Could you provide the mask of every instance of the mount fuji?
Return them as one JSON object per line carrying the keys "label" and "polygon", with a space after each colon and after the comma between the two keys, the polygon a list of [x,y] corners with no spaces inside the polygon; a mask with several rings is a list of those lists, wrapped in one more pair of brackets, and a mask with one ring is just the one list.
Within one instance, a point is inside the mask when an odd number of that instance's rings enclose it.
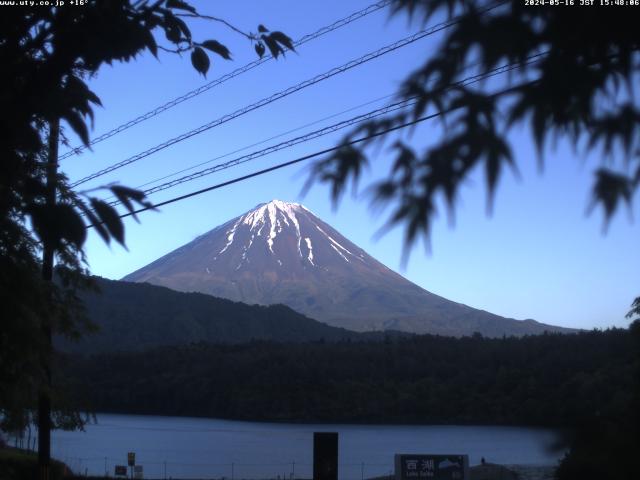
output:
{"label": "mount fuji", "polygon": [[459,336],[478,332],[486,336],[519,335],[566,330],[531,320],[520,321],[506,318],[448,300],[425,290],[380,263],[300,204],[273,200],[223,224],[146,266],[126,276],[123,280],[133,282],[146,282],[185,292],[197,292],[251,304],[282,304],[321,322],[357,331],[389,330]]}

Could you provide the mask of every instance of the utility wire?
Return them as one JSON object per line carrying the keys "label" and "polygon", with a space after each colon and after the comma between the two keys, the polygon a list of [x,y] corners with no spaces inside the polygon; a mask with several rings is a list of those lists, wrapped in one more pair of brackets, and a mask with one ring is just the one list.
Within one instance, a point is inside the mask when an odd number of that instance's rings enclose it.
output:
{"label": "utility wire", "polygon": [[[268,54],[260,58],[234,70],[178,97],[109,131],[95,138],[87,145],[77,146],[60,156],[60,161],[80,153],[90,147],[122,132],[142,122],[152,118],[227,81],[251,70],[272,59],[272,55]],[[381,0],[371,5],[318,30],[302,37],[292,45],[297,48],[306,43],[349,24],[381,9],[393,2],[395,0]]]}
{"label": "utility wire", "polygon": [[[360,138],[343,144],[316,152],[261,170],[224,182],[158,203],[152,206],[141,208],[137,210],[119,215],[120,219],[139,213],[183,200],[214,190],[275,171],[295,164],[333,152],[345,147],[357,144],[391,132],[397,130],[411,126],[447,113],[443,111],[426,116],[421,117],[415,120],[401,124],[365,137]],[[94,226],[92,223],[88,228]]]}
{"label": "utility wire", "polygon": [[320,123],[345,114],[361,108],[390,98],[397,94],[393,93],[369,101],[364,103],[313,121],[278,134],[232,151],[217,156],[213,158],[173,172],[154,179],[137,186],[136,189],[140,190],[144,187],[191,170],[196,168],[230,156],[232,155],[266,143],[284,136],[288,134],[296,132]]}
{"label": "utility wire", "polygon": [[[395,96],[397,95],[393,93],[369,101],[332,114],[267,138],[239,148],[212,158],[161,176],[134,187],[136,190],[140,190],[146,193],[152,189],[142,190],[143,188],[161,181],[195,169],[197,168],[231,156],[257,146],[265,144],[270,141],[283,137],[288,134],[300,131],[304,129],[323,122],[332,119],[361,108]],[[107,202],[115,198],[114,194],[105,199]],[[111,206],[122,203],[118,201],[116,202],[109,202]]]}
{"label": "utility wire", "polygon": [[[413,43],[428,36],[450,27],[460,22],[464,14],[449,21],[439,23],[365,55],[310,79],[304,81],[240,109],[180,135],[99,171],[89,175],[71,184],[72,188],[138,161],[166,148],[203,132],[211,129],[301,90],[356,67],[386,54]],[[504,4],[503,2],[492,6],[479,13],[480,16]]]}
{"label": "utility wire", "polygon": [[[444,110],[409,121],[351,141],[342,143],[341,145],[329,148],[319,151],[264,169],[192,192],[166,200],[157,204],[119,215],[119,218],[125,218],[149,210],[154,210],[160,207],[196,196],[259,176],[333,152],[348,146],[355,145],[387,134],[407,127],[412,126],[448,113],[463,107],[463,105],[457,106]],[[524,84],[502,90],[491,95],[492,98],[516,91],[524,86]],[[532,84],[537,81],[535,80],[525,83]],[[91,224],[86,227],[91,228],[95,224]]]}
{"label": "utility wire", "polygon": [[[364,121],[410,106],[409,100],[405,100],[352,118],[294,138],[239,157],[224,163],[219,164],[193,173],[156,186],[148,189],[144,190],[145,195],[149,195],[178,185],[225,169],[230,168],[267,155],[335,132]],[[120,203],[119,200],[111,203],[112,206]]]}
{"label": "utility wire", "polygon": [[[418,97],[415,96],[371,111],[331,125],[262,149],[181,177],[144,190],[145,195],[150,195],[179,185],[256,159],[267,155],[335,132],[359,123],[412,106],[417,102]],[[546,53],[529,56],[524,63],[506,64],[483,73],[471,76],[442,89],[444,91],[455,86],[467,86],[522,67],[538,61],[540,57],[547,54]],[[122,202],[114,201],[109,204],[114,207]]]}
{"label": "utility wire", "polygon": [[[145,187],[180,174],[211,163],[260,145],[306,128],[340,116],[361,108],[393,97],[398,94],[392,93],[377,98],[324,117],[256,142],[236,149],[226,153],[181,169],[146,182],[135,187],[137,190],[141,190]],[[468,64],[464,69],[465,71],[478,66],[482,63],[478,61]],[[116,196],[110,196],[105,200],[110,200]]]}
{"label": "utility wire", "polygon": [[434,33],[453,24],[439,24],[427,30],[424,30],[378,50],[365,55],[340,66],[283,90],[233,112],[171,139],[99,171],[85,177],[72,184],[72,188],[91,180],[99,177],[130,164],[136,162],[168,147],[225,123],[290,95],[327,79],[356,67],[376,58],[421,39],[430,33]]}

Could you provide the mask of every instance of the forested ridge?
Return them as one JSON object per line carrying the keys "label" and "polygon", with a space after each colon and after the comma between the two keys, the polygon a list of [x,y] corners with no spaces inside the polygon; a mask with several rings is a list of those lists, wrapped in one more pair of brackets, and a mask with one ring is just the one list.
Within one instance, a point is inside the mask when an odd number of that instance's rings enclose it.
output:
{"label": "forested ridge", "polygon": [[631,405],[634,387],[633,377],[639,371],[629,330],[614,329],[567,335],[558,334],[490,339],[479,336],[455,338],[426,335],[407,338],[388,338],[385,342],[295,343],[259,342],[237,345],[196,344],[156,348],[145,352],[127,352],[86,356],[65,356],[61,359],[63,375],[81,402],[98,412],[199,416],[248,420],[391,423],[395,422],[567,426],[577,425],[589,418],[623,418]]}
{"label": "forested ridge", "polygon": [[83,297],[89,319],[98,327],[97,332],[86,335],[78,343],[57,337],[56,342],[60,350],[78,353],[91,353],[133,350],[146,350],[154,347],[202,342],[223,343],[243,343],[253,339],[300,342],[324,339],[331,341],[360,337],[382,338],[376,334],[360,334],[341,328],[332,327],[304,316],[283,305],[249,305],[199,293],[186,293],[148,284],[113,281],[97,277],[91,278],[99,288],[99,292],[84,292]]}
{"label": "forested ridge", "polygon": [[[145,350],[155,347],[203,342],[212,343],[244,343],[253,340],[288,342],[309,342],[323,340],[334,342],[343,340],[362,341],[383,340],[385,333],[379,331],[357,332],[325,324],[303,315],[284,305],[250,305],[196,292],[181,292],[152,284],[114,281],[98,277],[91,277],[99,291],[83,292],[82,296],[88,317],[97,327],[97,331],[84,336],[79,343],[60,337],[56,337],[56,345],[60,350],[76,353],[107,353],[117,350],[124,351]],[[558,328],[531,321],[515,321],[489,315],[484,321],[464,320],[448,323],[436,311],[426,323],[431,324],[440,332],[447,331],[450,335],[461,336],[478,330],[489,336],[500,336],[504,332],[521,335],[540,332],[547,327],[551,330]],[[406,317],[405,322],[413,321],[425,325],[424,319],[416,317]],[[412,334],[386,330],[386,335],[403,336]]]}

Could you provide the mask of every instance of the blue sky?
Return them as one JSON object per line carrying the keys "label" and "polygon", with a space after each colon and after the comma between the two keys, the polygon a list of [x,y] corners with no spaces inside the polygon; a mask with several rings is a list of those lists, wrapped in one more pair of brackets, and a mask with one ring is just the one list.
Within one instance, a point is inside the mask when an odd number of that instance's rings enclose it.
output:
{"label": "blue sky", "polygon": [[[180,202],[141,216],[141,224],[126,219],[127,251],[117,245],[107,246],[92,232],[86,249],[92,273],[118,279],[256,205],[274,198],[300,202],[373,256],[427,290],[450,299],[505,316],[579,328],[602,328],[627,325],[624,315],[640,289],[637,273],[640,262],[637,222],[631,221],[627,212],[619,212],[604,235],[601,212],[586,215],[593,170],[599,163],[597,155],[584,159],[563,142],[547,152],[544,172],[537,168],[535,151],[526,129],[515,129],[511,135],[520,174],[519,178],[506,171],[500,183],[492,216],[486,216],[486,192],[481,171],[464,186],[453,224],[444,213],[435,221],[430,253],[421,244],[412,250],[409,263],[402,269],[402,232],[399,228],[374,241],[374,235],[385,222],[386,214],[371,211],[365,195],[346,196],[334,211],[327,188],[317,184],[304,198],[299,195],[306,178],[305,167],[296,166]],[[355,107],[361,107],[261,145],[265,146],[383,105],[394,92],[405,76],[436,47],[441,36],[435,35],[304,90],[82,186],[88,189],[116,181],[133,187]],[[271,61],[96,146],[92,152],[63,160],[62,169],[73,181],[215,119],[406,36],[420,28],[403,17],[390,19],[385,9],[305,45],[282,60]],[[192,69],[189,58],[161,53],[159,61],[147,54],[130,63],[104,67],[90,83],[105,107],[96,109],[94,137],[257,58],[247,40],[216,23],[192,22],[195,39],[215,38],[232,49],[233,62],[215,59],[206,80]],[[368,5],[370,1],[280,2],[245,1],[193,2],[202,13],[222,17],[244,30],[256,30],[258,22],[285,32],[295,40]],[[339,134],[327,136],[151,196],[157,202],[335,145]],[[384,147],[372,159],[368,180],[384,176],[390,156]],[[424,124],[410,138],[417,145],[422,145],[439,132],[436,124]]]}

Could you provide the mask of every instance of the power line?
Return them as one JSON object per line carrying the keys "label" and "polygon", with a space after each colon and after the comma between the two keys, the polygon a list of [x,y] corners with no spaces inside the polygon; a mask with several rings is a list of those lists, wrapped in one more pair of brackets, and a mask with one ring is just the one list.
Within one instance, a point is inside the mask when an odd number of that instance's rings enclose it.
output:
{"label": "power line", "polygon": [[[385,95],[324,117],[294,128],[288,130],[264,139],[217,156],[211,159],[197,163],[188,167],[183,168],[148,181],[135,187],[138,190],[153,184],[199,167],[230,156],[279,138],[289,134],[320,123],[383,100],[388,99],[397,95],[395,92],[391,94]],[[465,71],[477,66],[482,65],[480,61],[470,63],[464,67]],[[109,200],[116,197],[112,196],[105,200]],[[464,80],[470,80],[474,78],[471,77]],[[488,72],[480,75],[488,75]],[[525,60],[528,60],[534,57],[530,57]]]}
{"label": "power line", "polygon": [[[341,145],[329,148],[319,151],[264,169],[239,177],[192,192],[172,198],[148,207],[144,207],[137,210],[119,215],[119,218],[125,218],[149,210],[153,210],[163,206],[183,200],[237,183],[296,164],[333,152],[345,147],[355,145],[387,134],[410,126],[416,125],[423,122],[451,112],[463,107],[459,105],[450,109],[444,110],[409,121],[380,131],[373,134],[343,143]],[[515,91],[524,85],[517,86],[508,88],[496,93],[492,94],[491,97],[495,97]],[[95,224],[91,224],[86,227],[91,228]],[[526,82],[530,84],[536,81]]]}
{"label": "power line", "polygon": [[[340,66],[283,90],[240,109],[166,141],[131,157],[85,177],[71,184],[72,188],[99,177],[142,159],[175,144],[241,116],[301,90],[356,67],[381,56],[413,43],[428,36],[459,23],[464,16],[460,15],[449,21],[439,23],[365,55]],[[480,16],[504,4],[503,2],[492,6],[479,13]]]}
{"label": "power line", "polygon": [[142,159],[175,144],[218,126],[294,93],[346,71],[418,40],[430,33],[434,33],[453,24],[439,24],[428,30],[424,30],[378,50],[365,55],[340,66],[283,90],[233,112],[171,139],[133,156],[74,182],[70,187],[75,187],[86,182],[99,177]]}
{"label": "power line", "polygon": [[270,141],[301,130],[308,127],[312,126],[350,112],[395,96],[397,94],[389,94],[349,108],[313,121],[278,134],[251,144],[217,156],[213,158],[173,172],[154,179],[137,186],[136,189],[141,189],[144,187],[188,171],[224,158],[243,151],[266,143]]}
{"label": "power line", "polygon": [[119,215],[120,219],[149,210],[183,200],[214,190],[275,171],[292,165],[336,151],[342,148],[360,143],[391,132],[396,130],[417,124],[444,114],[446,112],[438,112],[427,116],[424,116],[412,121],[404,123],[377,133],[348,142],[335,147],[329,148],[310,154],[261,170],[224,182],[161,202],[150,207],[145,207],[134,211]]}
{"label": "power line", "polygon": [[[163,104],[95,138],[87,145],[77,146],[60,156],[60,161],[80,153],[89,147],[108,139],[142,122],[152,118],[227,81],[251,70],[272,59],[272,55],[268,54],[212,81]],[[382,0],[349,15],[331,24],[304,36],[294,43],[295,48],[349,24],[381,9],[393,2],[393,0]]]}
{"label": "power line", "polygon": [[[409,100],[405,100],[352,118],[289,140],[265,148],[217,165],[208,168],[153,187],[148,189],[144,190],[145,195],[149,195],[216,172],[239,165],[263,156],[327,135],[364,121],[410,106]],[[112,202],[111,205],[119,204],[121,202]]]}
{"label": "power line", "polygon": [[[150,195],[179,185],[256,159],[267,155],[335,132],[356,124],[402,109],[410,107],[416,103],[418,97],[411,97],[331,125],[256,151],[173,180],[148,189],[144,190],[145,195]],[[483,73],[467,77],[453,84],[453,86],[466,86],[514,70],[538,61],[541,56],[546,55],[546,52],[528,57],[523,63],[511,64],[506,64]],[[109,204],[115,206],[122,202],[114,201]],[[452,85],[441,89],[442,91],[452,88]]]}

